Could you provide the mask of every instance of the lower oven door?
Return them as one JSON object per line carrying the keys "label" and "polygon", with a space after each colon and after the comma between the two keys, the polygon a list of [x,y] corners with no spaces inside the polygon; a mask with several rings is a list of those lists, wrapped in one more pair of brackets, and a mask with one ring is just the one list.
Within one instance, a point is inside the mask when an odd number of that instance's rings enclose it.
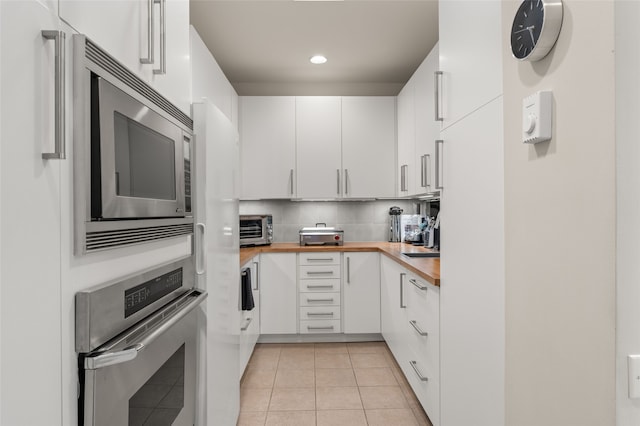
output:
{"label": "lower oven door", "polygon": [[84,400],[81,405],[84,409],[84,425],[99,426],[132,426],[155,425],[191,426],[195,424],[196,359],[197,312],[192,305],[188,313],[173,314],[167,322],[161,321],[153,325],[147,325],[147,329],[152,327],[154,331],[141,340],[124,342],[126,346],[119,350],[110,350],[87,355],[84,359]]}

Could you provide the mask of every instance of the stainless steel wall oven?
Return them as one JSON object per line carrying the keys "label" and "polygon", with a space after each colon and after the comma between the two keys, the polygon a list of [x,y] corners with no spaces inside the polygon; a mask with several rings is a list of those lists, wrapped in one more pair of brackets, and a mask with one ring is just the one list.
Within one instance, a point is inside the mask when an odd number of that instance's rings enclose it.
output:
{"label": "stainless steel wall oven", "polygon": [[189,426],[195,425],[196,373],[197,306],[207,297],[207,293],[193,288],[195,276],[192,260],[188,258],[117,281],[105,284],[76,294],[76,348],[78,359],[80,388],[78,424],[86,426],[143,426],[160,425]]}
{"label": "stainless steel wall oven", "polygon": [[74,166],[76,230],[76,254],[134,244],[191,233],[193,229],[191,209],[191,145],[193,126],[191,118],[83,35],[74,35]]}

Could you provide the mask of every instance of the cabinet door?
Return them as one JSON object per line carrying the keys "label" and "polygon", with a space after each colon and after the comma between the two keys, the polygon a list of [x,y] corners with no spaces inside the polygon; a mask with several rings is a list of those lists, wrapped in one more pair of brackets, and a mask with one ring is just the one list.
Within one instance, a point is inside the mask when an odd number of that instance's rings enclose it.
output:
{"label": "cabinet door", "polygon": [[405,300],[407,271],[395,262],[382,255],[381,258],[381,331],[384,338],[399,364],[402,364],[407,358],[406,339],[405,334],[407,333],[406,306]]}
{"label": "cabinet door", "polygon": [[434,73],[438,70],[439,56],[438,44],[432,50],[414,74],[415,88],[415,161],[415,194],[422,194],[435,191],[435,140],[439,138],[440,125],[435,119],[435,106]]}
{"label": "cabinet door", "polygon": [[342,139],[343,197],[350,198],[395,197],[395,166],[394,162],[395,140],[395,97],[342,97]]}
{"label": "cabinet door", "polygon": [[[43,39],[42,30],[60,30],[60,24],[55,10],[45,8],[40,1],[0,1],[0,93],[0,114],[3,122],[0,129],[1,213],[0,265],[2,342],[1,347],[2,395],[2,425],[60,425],[62,417],[62,381],[61,290],[61,167],[71,167],[69,159],[43,159],[42,153],[53,152],[55,125],[54,66],[55,62],[54,41]],[[63,142],[70,146],[71,132],[66,128],[67,136]],[[68,57],[71,34],[67,33],[66,51]],[[34,379],[38,384],[27,385]],[[70,72],[68,59],[66,72]]]}
{"label": "cabinet door", "polygon": [[397,124],[398,128],[397,145],[397,168],[396,172],[397,184],[397,192],[398,196],[407,196],[415,193],[415,79],[412,77],[407,83],[397,97]]}
{"label": "cabinet door", "polygon": [[380,254],[376,252],[370,253],[344,253],[344,294],[343,303],[344,307],[343,324],[345,333],[380,333]]}
{"label": "cabinet door", "polygon": [[276,199],[291,198],[295,196],[295,149],[295,97],[240,97],[240,116],[242,188],[241,199]]}
{"label": "cabinet door", "polygon": [[296,97],[296,143],[298,174],[297,191],[297,198],[336,198],[342,196],[341,127],[341,97],[319,96],[317,97]]}
{"label": "cabinet door", "polygon": [[502,92],[502,76],[501,67],[495,64],[502,64],[502,39],[501,4],[500,0],[472,1],[444,0],[439,2],[439,55],[440,69],[443,73],[442,78],[442,102],[443,128],[447,127],[499,96]]}
{"label": "cabinet door", "polygon": [[260,305],[261,309],[260,328],[260,334],[297,334],[297,303],[296,274],[296,253],[262,253],[260,260]]}

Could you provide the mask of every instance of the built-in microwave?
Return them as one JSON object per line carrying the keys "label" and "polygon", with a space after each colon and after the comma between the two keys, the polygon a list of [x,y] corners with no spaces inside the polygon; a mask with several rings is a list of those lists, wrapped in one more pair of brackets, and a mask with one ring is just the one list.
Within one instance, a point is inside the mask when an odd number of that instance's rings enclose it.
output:
{"label": "built-in microwave", "polygon": [[74,40],[74,200],[76,219],[76,253],[80,254],[190,234],[193,230],[193,220],[191,212],[191,148],[193,125],[191,118],[133,73],[83,35],[75,35]]}

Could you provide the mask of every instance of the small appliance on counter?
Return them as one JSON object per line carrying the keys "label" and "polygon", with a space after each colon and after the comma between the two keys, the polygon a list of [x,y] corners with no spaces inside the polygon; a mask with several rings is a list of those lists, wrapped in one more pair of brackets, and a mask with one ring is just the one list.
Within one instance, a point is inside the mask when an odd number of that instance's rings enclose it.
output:
{"label": "small appliance on counter", "polygon": [[394,206],[389,209],[389,242],[401,242],[401,215],[403,211],[400,207]]}
{"label": "small appliance on counter", "polygon": [[300,243],[301,246],[312,245],[332,245],[343,246],[344,231],[333,227],[327,227],[325,223],[316,223],[316,227],[304,227],[299,231]]}
{"label": "small appliance on counter", "polygon": [[254,246],[259,245],[270,245],[273,241],[273,220],[272,215],[264,214],[259,215],[240,215],[240,222],[239,227],[240,233],[239,237],[240,243],[240,247]]}

